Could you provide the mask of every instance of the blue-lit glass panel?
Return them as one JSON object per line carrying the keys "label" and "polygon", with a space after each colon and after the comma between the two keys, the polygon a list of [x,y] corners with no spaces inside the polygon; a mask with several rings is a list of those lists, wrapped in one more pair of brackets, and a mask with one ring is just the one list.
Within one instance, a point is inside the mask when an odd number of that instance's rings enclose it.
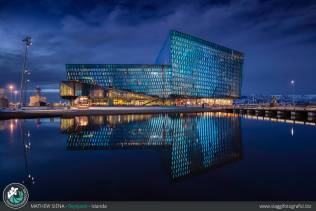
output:
{"label": "blue-lit glass panel", "polygon": [[239,52],[224,47],[186,34],[175,31],[170,31],[170,44],[172,76],[172,94],[177,96],[192,97],[219,98],[234,98],[240,96],[241,84],[241,76],[243,61],[243,54]]}
{"label": "blue-lit glass panel", "polygon": [[161,98],[168,97],[171,93],[171,70],[169,65],[142,65],[114,64],[66,64],[67,74],[67,80],[77,80],[85,83],[92,84],[96,84],[104,87],[105,88],[112,88],[139,93],[141,93],[152,96],[156,96]]}

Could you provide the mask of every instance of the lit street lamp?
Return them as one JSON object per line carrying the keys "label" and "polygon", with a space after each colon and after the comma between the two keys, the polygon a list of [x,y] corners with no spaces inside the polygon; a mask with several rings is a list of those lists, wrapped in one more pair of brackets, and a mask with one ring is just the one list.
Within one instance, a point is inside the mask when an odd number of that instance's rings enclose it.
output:
{"label": "lit street lamp", "polygon": [[10,91],[13,91],[14,87],[14,85],[10,84],[8,87]]}
{"label": "lit street lamp", "polygon": [[290,80],[292,81],[290,82],[292,87],[292,105],[295,106],[294,101],[295,87],[295,81],[294,80]]}
{"label": "lit street lamp", "polygon": [[12,95],[15,88],[16,87],[12,84],[9,84],[8,87],[8,89],[10,93],[10,98],[12,102],[13,100],[13,95]]}

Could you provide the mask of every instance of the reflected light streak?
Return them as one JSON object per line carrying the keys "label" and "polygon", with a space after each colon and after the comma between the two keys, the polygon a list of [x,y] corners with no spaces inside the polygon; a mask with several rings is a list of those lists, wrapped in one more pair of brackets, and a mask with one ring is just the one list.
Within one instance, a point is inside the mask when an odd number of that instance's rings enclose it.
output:
{"label": "reflected light streak", "polygon": [[15,128],[15,126],[13,122],[11,121],[10,120],[9,129],[10,133],[12,134],[14,132]]}

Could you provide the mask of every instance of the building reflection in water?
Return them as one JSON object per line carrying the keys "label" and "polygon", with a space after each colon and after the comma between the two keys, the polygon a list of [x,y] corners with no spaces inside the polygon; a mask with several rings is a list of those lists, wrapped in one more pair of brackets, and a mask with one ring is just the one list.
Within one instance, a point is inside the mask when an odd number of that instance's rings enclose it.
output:
{"label": "building reflection in water", "polygon": [[220,113],[208,113],[194,114],[189,114],[132,115],[93,116],[85,117],[87,116],[61,119],[61,131],[68,134],[67,139],[67,150],[106,150],[123,149],[127,150],[138,149],[148,149],[161,151],[163,162],[166,165],[172,179],[181,178],[239,160],[242,158],[242,150],[240,120],[238,116]]}

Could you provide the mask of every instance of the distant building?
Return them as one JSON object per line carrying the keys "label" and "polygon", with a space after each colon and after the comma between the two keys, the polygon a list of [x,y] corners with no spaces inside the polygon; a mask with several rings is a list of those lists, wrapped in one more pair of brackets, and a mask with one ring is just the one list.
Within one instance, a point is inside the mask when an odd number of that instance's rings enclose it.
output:
{"label": "distant building", "polygon": [[46,97],[41,96],[41,90],[38,86],[36,89],[36,94],[34,96],[30,96],[30,99],[29,106],[45,106],[47,105],[47,101]]}
{"label": "distant building", "polygon": [[73,105],[82,102],[86,105],[173,105],[231,105],[234,98],[240,98],[242,75],[242,69],[244,57],[242,53],[201,39],[190,35],[175,31],[170,31],[169,35],[156,60],[156,64],[66,64],[67,80],[61,83],[60,94],[62,98],[69,99]]}
{"label": "distant building", "polygon": [[8,108],[9,106],[9,102],[6,96],[5,97],[5,93],[4,89],[0,89],[0,108]]}

